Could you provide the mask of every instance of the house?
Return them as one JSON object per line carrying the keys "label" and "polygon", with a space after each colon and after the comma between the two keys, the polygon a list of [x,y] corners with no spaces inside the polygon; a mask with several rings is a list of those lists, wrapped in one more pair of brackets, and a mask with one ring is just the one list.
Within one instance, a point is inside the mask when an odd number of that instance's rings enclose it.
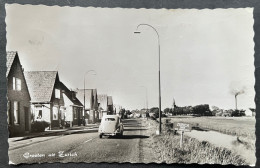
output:
{"label": "house", "polygon": [[107,96],[108,108],[108,113],[110,114],[114,114],[114,109],[112,96]]}
{"label": "house", "polygon": [[107,95],[105,94],[98,94],[98,104],[99,108],[98,106],[99,119],[101,120],[104,114],[105,115],[106,115],[108,110],[108,102]]}
{"label": "house", "polygon": [[24,75],[22,66],[19,59],[18,53],[15,51],[7,51],[7,60],[6,64],[7,68],[6,74],[7,80],[7,99],[8,103],[7,107],[8,125],[10,137],[15,136],[22,135],[31,131],[31,123],[30,102],[31,98],[30,97],[27,84]]}
{"label": "house", "polygon": [[61,86],[64,102],[64,120],[67,126],[71,127],[74,125],[78,125],[79,127],[82,123],[83,125],[83,107],[82,103],[78,100],[76,96],[76,92],[68,89],[64,84],[64,83],[61,82]]}
{"label": "house", "polygon": [[120,115],[120,111],[122,110],[122,106],[118,105],[119,104],[114,104],[114,114]]}
{"label": "house", "polygon": [[31,108],[33,116],[33,122],[40,119],[49,123],[50,123],[50,129],[59,128],[63,127],[64,121],[64,102],[63,95],[61,91],[61,83],[59,79],[59,76],[57,71],[27,71],[23,74],[25,74],[25,78],[29,89],[29,91],[31,98]]}
{"label": "house", "polygon": [[76,92],[76,96],[83,105],[83,109],[85,106],[85,109],[83,113],[83,115],[87,120],[88,118],[88,123],[95,123],[97,118],[98,105],[97,94],[97,89],[76,89],[75,92]]}

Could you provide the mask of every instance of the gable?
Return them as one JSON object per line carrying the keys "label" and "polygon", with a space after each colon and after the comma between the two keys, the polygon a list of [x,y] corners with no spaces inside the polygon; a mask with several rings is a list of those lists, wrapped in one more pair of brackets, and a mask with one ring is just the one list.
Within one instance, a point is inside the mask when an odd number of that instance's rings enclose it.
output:
{"label": "gable", "polygon": [[6,65],[7,69],[6,74],[6,78],[8,76],[11,68],[13,64],[15,57],[17,56],[17,52],[15,51],[7,51],[6,54],[7,52],[6,61]]}
{"label": "gable", "polygon": [[57,71],[26,71],[24,74],[28,87],[32,102],[50,102],[51,100],[52,95],[55,83],[58,75]]}
{"label": "gable", "polygon": [[92,89],[85,89],[85,92],[84,91],[84,89],[77,89],[75,90],[77,99],[84,105],[84,95],[85,93],[85,109],[90,109],[91,107],[91,102],[93,102],[93,93]]}
{"label": "gable", "polygon": [[101,110],[105,110],[106,112],[108,103],[107,100],[107,95],[103,94],[99,94],[97,95],[98,99],[99,107],[103,109]]}
{"label": "gable", "polygon": [[[28,99],[27,98],[30,100],[31,99],[30,96],[27,83],[25,79],[25,78],[22,66],[20,62],[20,60],[17,52],[15,51],[7,51],[7,60],[6,65],[7,67],[6,76],[8,83],[8,88],[12,88],[13,77],[17,78],[21,80],[21,89],[24,99]],[[9,93],[8,95],[10,96]],[[29,97],[26,97],[27,96]]]}
{"label": "gable", "polygon": [[108,105],[113,105],[113,103],[112,96],[109,96],[107,97],[108,101],[107,99]]}

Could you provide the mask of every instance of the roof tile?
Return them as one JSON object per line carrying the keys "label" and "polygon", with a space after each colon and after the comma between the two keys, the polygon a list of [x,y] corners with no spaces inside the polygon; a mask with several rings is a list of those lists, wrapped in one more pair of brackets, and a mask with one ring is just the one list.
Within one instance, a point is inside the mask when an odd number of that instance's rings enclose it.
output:
{"label": "roof tile", "polygon": [[28,87],[32,102],[47,102],[51,101],[51,98],[55,82],[58,72],[56,71],[25,71],[24,73],[25,77]]}
{"label": "roof tile", "polygon": [[17,53],[16,51],[7,51],[6,54],[7,52],[6,63],[7,69],[6,73],[6,77],[7,77],[10,71],[12,65],[15,57]]}

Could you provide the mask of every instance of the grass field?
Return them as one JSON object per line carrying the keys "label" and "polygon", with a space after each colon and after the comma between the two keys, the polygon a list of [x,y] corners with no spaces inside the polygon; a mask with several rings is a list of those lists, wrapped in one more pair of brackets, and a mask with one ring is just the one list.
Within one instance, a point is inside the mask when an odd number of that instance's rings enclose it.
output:
{"label": "grass field", "polygon": [[242,158],[231,151],[225,148],[220,147],[216,147],[207,142],[200,142],[193,138],[184,137],[184,144],[182,150],[179,146],[180,136],[172,135],[154,136],[154,149],[157,154],[160,161],[168,163],[193,163],[206,164],[204,163],[211,164],[218,164],[225,165],[229,164],[238,165],[248,165],[248,163]]}
{"label": "grass field", "polygon": [[151,120],[147,120],[149,126],[151,141],[151,148],[154,149],[154,152],[157,158],[159,158],[159,162],[172,163],[183,163],[188,164],[192,163],[205,164],[219,164],[224,165],[228,164],[239,165],[249,165],[250,163],[245,160],[245,159],[238,155],[234,152],[226,148],[221,147],[217,147],[205,141],[199,141],[196,139],[185,136],[184,139],[183,148],[180,148],[180,135],[174,135],[173,132],[165,132],[166,127],[163,125],[163,133],[160,135],[155,135],[155,132],[158,128],[158,122]]}
{"label": "grass field", "polygon": [[256,122],[254,117],[204,117],[178,116],[169,118],[163,118],[163,120],[170,119],[170,122],[183,122],[191,124],[193,126],[216,131],[226,134],[231,135],[240,136],[244,138],[247,138],[251,140],[255,140],[255,124]]}

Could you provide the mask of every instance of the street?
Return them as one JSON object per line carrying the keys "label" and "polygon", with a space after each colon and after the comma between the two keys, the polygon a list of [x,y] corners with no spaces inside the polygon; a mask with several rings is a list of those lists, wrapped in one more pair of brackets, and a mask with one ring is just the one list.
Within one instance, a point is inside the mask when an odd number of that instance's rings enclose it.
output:
{"label": "street", "polygon": [[67,135],[65,131],[65,133],[52,136],[38,137],[34,138],[30,140],[24,140],[26,144],[19,147],[11,147],[15,145],[10,144],[9,156],[10,162],[14,164],[25,163],[62,162],[117,162],[146,163],[153,162],[154,158],[149,154],[149,158],[145,158],[145,153],[150,153],[146,142],[149,141],[149,137],[146,133],[146,126],[142,123],[146,121],[143,119],[128,119],[123,121],[124,125],[124,135],[122,138],[116,137],[104,137],[100,140],[97,132],[89,132],[81,131],[73,134]]}

